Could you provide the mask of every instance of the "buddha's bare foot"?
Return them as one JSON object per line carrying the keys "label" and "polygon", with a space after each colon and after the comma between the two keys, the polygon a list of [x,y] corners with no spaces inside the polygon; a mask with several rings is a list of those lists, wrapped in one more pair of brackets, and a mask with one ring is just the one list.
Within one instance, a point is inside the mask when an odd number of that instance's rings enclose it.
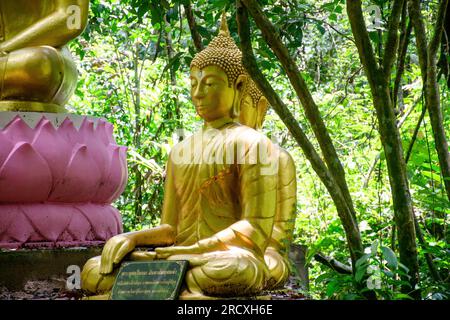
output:
{"label": "buddha's bare foot", "polygon": [[96,295],[83,297],[82,300],[109,300],[110,298],[110,293],[108,293],[106,294]]}
{"label": "buddha's bare foot", "polygon": [[129,258],[130,261],[152,261],[156,259],[156,252],[152,251],[132,251],[134,252],[130,253]]}

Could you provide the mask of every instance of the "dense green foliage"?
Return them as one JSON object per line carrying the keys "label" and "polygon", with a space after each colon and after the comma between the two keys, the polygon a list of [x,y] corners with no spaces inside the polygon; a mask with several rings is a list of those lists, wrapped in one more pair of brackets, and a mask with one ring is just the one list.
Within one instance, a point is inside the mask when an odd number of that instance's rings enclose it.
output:
{"label": "dense green foliage", "polygon": [[[374,274],[376,296],[386,299],[401,299],[406,297],[400,293],[398,275],[406,270],[397,260],[391,192],[369,86],[363,72],[345,11],[345,1],[286,1],[260,0],[269,18],[279,28],[282,39],[299,65],[327,126],[346,172],[346,177],[355,206],[366,253],[358,262],[356,276],[339,274],[314,260],[314,253],[321,252],[346,264],[350,264],[344,231],[330,196],[277,115],[270,109],[263,130],[268,135],[277,135],[282,147],[291,152],[297,167],[298,197],[295,242],[307,245],[311,284],[309,295],[313,298],[355,299],[363,297],[357,282],[366,281],[364,275]],[[78,87],[69,109],[76,113],[104,117],[115,125],[115,136],[119,144],[128,146],[129,182],[123,195],[115,204],[122,213],[125,231],[137,230],[158,224],[163,197],[164,167],[170,147],[176,143],[175,134],[179,128],[192,132],[202,124],[190,101],[188,75],[190,61],[196,52],[182,6],[188,1],[93,0],[91,4],[90,25],[83,35],[70,45],[79,60],[80,78]],[[419,247],[422,296],[427,299],[449,299],[449,265],[448,228],[450,205],[444,190],[428,116],[425,116],[407,166],[414,207],[426,244]],[[422,109],[422,82],[413,38],[409,44],[398,104],[402,142],[406,152]],[[275,56],[263,40],[257,28],[253,28],[254,47],[260,67],[313,141],[313,136],[300,105]],[[236,21],[232,17],[236,8],[224,0],[200,0],[191,5],[204,46],[216,34],[221,11],[227,8],[231,33],[238,42]],[[373,23],[373,12],[366,10],[367,23],[374,28],[369,29],[374,46],[379,48],[390,9],[390,0],[365,1],[364,6],[375,5],[380,9],[380,22]],[[450,137],[450,94],[443,76],[440,81],[442,107],[446,132]],[[424,255],[430,252],[444,282],[438,283],[432,279]],[[428,27],[434,23],[435,2],[426,1],[424,13]]]}

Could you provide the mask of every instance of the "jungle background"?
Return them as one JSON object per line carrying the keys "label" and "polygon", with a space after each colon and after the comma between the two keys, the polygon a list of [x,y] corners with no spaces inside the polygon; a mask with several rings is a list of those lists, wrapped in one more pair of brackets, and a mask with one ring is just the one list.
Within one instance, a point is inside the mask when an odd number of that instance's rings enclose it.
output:
{"label": "jungle background", "polygon": [[[193,56],[216,35],[222,11],[227,11],[230,30],[237,43],[254,47],[249,59],[257,63],[260,79],[268,79],[264,92],[280,103],[268,111],[263,131],[268,136],[276,136],[281,146],[293,156],[297,169],[298,197],[294,243],[308,246],[307,263],[310,274],[310,288],[301,292],[312,299],[449,299],[449,232],[450,194],[445,182],[450,181],[438,153],[443,147],[448,157],[448,145],[435,138],[437,127],[449,137],[450,119],[448,33],[450,16],[447,1],[397,1],[383,0],[361,1],[264,0],[235,2],[223,0],[176,1],[162,0],[92,0],[89,27],[81,37],[71,43],[71,49],[78,61],[80,76],[76,93],[68,108],[71,112],[105,118],[115,125],[115,137],[120,144],[128,147],[129,180],[125,192],[115,204],[122,214],[125,231],[144,229],[158,224],[163,200],[164,168],[170,148],[177,142],[176,134],[181,129],[191,133],[202,125],[190,100],[189,66]],[[392,186],[398,177],[391,161],[389,139],[397,135],[400,143],[396,148],[404,153],[398,163],[403,169],[408,183],[403,186],[410,198],[415,219],[401,219],[401,210],[393,197]],[[378,94],[373,60],[385,71],[388,103],[376,103],[383,94]],[[434,80],[436,85],[438,102],[442,116],[436,128],[429,111],[436,100],[428,100]],[[332,196],[335,184],[339,186],[349,214],[339,207],[339,196]],[[254,15],[262,15],[270,24],[259,24]],[[249,22],[251,38],[245,39],[245,22]],[[299,72],[286,72],[288,63],[293,63]],[[417,277],[412,274],[415,257],[418,262]],[[414,220],[416,233],[401,233],[410,229]],[[275,30],[276,39],[267,38],[269,30]],[[383,108],[389,111],[387,120],[382,118]],[[244,29],[238,31],[237,14]],[[419,15],[414,15],[415,5],[420,6]],[[318,131],[317,118],[325,131]],[[333,165],[341,163],[342,174]],[[359,23],[362,16],[366,32]],[[330,139],[325,145],[323,133]],[[384,123],[396,124],[389,128]]]}

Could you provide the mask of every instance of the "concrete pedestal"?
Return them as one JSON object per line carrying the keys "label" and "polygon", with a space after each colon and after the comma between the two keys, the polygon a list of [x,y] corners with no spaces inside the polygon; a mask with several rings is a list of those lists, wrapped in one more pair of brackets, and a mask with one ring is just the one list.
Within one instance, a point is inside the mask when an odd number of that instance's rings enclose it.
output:
{"label": "concrete pedestal", "polygon": [[10,290],[23,290],[27,282],[40,280],[47,281],[60,282],[60,287],[65,288],[67,278],[74,273],[67,273],[68,266],[78,266],[80,270],[88,259],[95,256],[101,255],[102,247],[92,247],[88,248],[82,247],[77,248],[55,249],[19,250],[8,250],[0,251],[0,287],[5,287]]}

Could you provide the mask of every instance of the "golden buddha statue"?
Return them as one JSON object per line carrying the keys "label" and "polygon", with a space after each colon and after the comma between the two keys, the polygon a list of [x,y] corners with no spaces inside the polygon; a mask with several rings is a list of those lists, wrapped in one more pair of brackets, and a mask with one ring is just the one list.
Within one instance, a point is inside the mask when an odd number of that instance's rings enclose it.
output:
{"label": "golden buddha statue", "polygon": [[[160,259],[189,261],[189,267],[185,279],[185,289],[181,294],[182,299],[203,299],[208,297],[247,296],[260,293],[274,277],[271,287],[285,280],[286,272],[283,268],[284,253],[277,253],[285,247],[277,241],[284,237],[285,220],[278,211],[282,208],[277,201],[280,192],[278,162],[280,149],[266,137],[252,128],[234,121],[238,116],[247,88],[248,78],[242,65],[242,54],[230,36],[224,15],[219,35],[213,39],[209,46],[194,57],[191,64],[191,97],[197,112],[204,120],[203,128],[176,145],[170,153],[166,169],[165,193],[160,226],[152,229],[127,233],[113,237],[106,243],[101,256],[90,259],[82,270],[82,289],[94,294],[103,294],[96,298],[107,298],[118,270],[117,266],[125,258],[131,260],[147,260]],[[135,247],[154,246],[156,251],[135,251]],[[280,229],[273,225],[279,215]],[[293,208],[289,208],[287,216],[291,216]],[[265,261],[272,267],[272,275]],[[277,233],[284,233],[282,238]]]}
{"label": "golden buddha statue", "polygon": [[76,87],[77,79],[77,70],[70,53],[66,45],[68,41],[77,37],[86,27],[90,0],[0,0],[0,111],[26,111],[49,112],[63,112],[65,103],[69,100]]}
{"label": "golden buddha statue", "polygon": [[[289,153],[283,149],[279,147],[278,173],[277,196],[277,205],[273,231],[269,244],[265,252],[265,261],[269,269],[269,276],[265,289],[274,289],[284,285],[290,273],[290,264],[288,258],[288,250],[293,237],[293,233],[295,225],[296,207],[296,173],[295,164]],[[253,81],[250,79],[247,84],[241,104],[240,108],[239,115],[235,120],[241,123],[257,130],[261,129],[269,106],[268,101],[262,94]]]}

